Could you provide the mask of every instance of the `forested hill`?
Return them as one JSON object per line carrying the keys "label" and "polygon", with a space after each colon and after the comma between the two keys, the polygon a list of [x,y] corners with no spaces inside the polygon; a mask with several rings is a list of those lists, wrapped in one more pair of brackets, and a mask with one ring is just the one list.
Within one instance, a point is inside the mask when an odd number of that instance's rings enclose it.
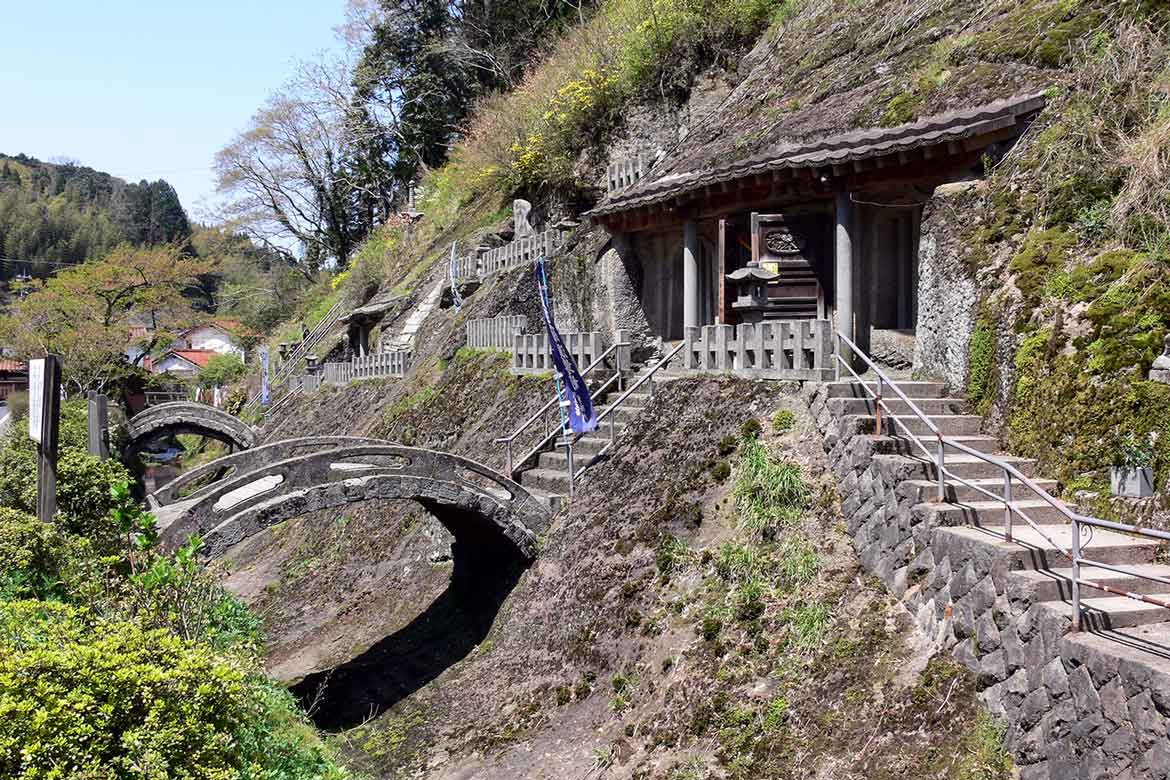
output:
{"label": "forested hill", "polygon": [[88,167],[70,163],[47,163],[24,155],[8,156],[0,153],[0,258],[22,262],[0,262],[0,285],[5,285],[14,275],[26,273],[41,277],[61,263],[76,263],[102,256],[119,243],[156,244],[188,238],[192,227],[173,187],[163,180],[133,184]]}

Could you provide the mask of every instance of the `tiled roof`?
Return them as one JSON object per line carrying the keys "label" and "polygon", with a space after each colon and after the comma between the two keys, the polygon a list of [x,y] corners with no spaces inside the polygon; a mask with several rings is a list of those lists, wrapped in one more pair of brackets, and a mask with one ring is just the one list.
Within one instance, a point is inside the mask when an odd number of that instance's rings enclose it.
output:
{"label": "tiled roof", "polygon": [[1014,126],[1024,117],[1040,110],[1045,102],[1044,95],[1015,96],[989,104],[929,117],[902,126],[858,130],[804,142],[781,144],[763,153],[732,163],[703,170],[668,174],[657,179],[648,178],[600,202],[588,215],[597,216],[625,211],[641,206],[657,203],[709,186],[785,169],[816,168],[843,164],[956,141],[993,132]]}
{"label": "tiled roof", "polygon": [[27,366],[26,362],[12,359],[2,358],[0,361],[0,372],[13,373],[27,373]]}
{"label": "tiled roof", "polygon": [[185,360],[202,368],[206,367],[211,359],[220,353],[213,350],[171,350],[167,352],[159,362],[165,361],[166,357],[173,355]]}

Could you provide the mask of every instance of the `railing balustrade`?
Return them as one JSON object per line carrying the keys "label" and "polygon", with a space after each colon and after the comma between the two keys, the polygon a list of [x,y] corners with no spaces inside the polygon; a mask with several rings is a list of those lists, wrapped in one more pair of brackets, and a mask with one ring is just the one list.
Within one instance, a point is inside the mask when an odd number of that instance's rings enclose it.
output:
{"label": "railing balustrade", "polygon": [[[947,501],[946,484],[948,479],[961,484],[993,501],[1003,503],[1005,514],[1004,541],[1013,542],[1014,517],[1024,521],[1059,553],[1070,560],[1072,570],[1070,580],[1074,632],[1082,628],[1081,585],[1169,609],[1170,602],[1148,595],[1131,593],[1081,576],[1082,566],[1094,567],[1170,586],[1170,579],[1146,573],[1131,566],[1108,564],[1085,557],[1084,548],[1092,540],[1092,529],[1101,528],[1162,541],[1170,541],[1170,532],[1083,515],[1073,510],[1005,460],[994,455],[980,451],[942,433],[930,418],[861,350],[846,336],[838,332],[833,357],[839,372],[841,367],[857,381],[874,403],[877,435],[882,435],[884,420],[889,420],[896,435],[906,436],[935,467],[937,476],[937,501]],[[1066,547],[1057,542],[1021,508],[1019,494],[1013,490],[1013,481],[1054,509],[1070,521],[1070,545]],[[1003,475],[1003,489],[999,494],[954,473],[946,467],[946,458],[948,447],[998,467]],[[922,422],[934,440],[934,447],[929,447],[889,406],[884,394],[887,388],[905,404],[913,416]],[[859,360],[878,377],[873,391],[853,367],[852,360]]]}
{"label": "railing balustrade", "polygon": [[833,377],[832,323],[827,320],[793,320],[694,327],[684,328],[683,370],[698,372],[729,372],[753,378],[825,381]]}
{"label": "railing balustrade", "polygon": [[[554,370],[547,333],[538,334],[518,334],[514,336],[512,348],[513,357],[512,372],[517,373],[540,373]],[[564,334],[563,338],[569,351],[578,365],[591,365],[605,351],[604,338],[601,332],[580,332]]]}
{"label": "railing balustrade", "polygon": [[466,343],[468,347],[483,349],[498,349],[510,351],[513,349],[515,336],[523,334],[527,326],[527,317],[520,315],[489,318],[481,318],[469,320],[466,325]]}

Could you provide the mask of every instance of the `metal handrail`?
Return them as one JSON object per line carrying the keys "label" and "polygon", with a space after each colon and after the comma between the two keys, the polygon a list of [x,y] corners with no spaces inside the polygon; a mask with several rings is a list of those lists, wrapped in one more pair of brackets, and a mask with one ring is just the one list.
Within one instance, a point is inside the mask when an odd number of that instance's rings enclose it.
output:
{"label": "metal handrail", "polygon": [[[1058,552],[1072,562],[1072,584],[1073,631],[1081,629],[1080,585],[1170,609],[1170,602],[1144,595],[1131,593],[1097,581],[1084,579],[1080,574],[1081,566],[1100,567],[1140,579],[1169,584],[1169,579],[1096,562],[1081,555],[1081,535],[1088,525],[1088,545],[1092,539],[1092,529],[1098,527],[1170,542],[1170,533],[1164,531],[1082,515],[1073,511],[1010,463],[993,454],[982,452],[944,434],[861,349],[842,333],[836,332],[835,337],[878,376],[877,389],[873,396],[875,403],[876,435],[881,435],[883,410],[929,458],[935,459],[938,482],[938,501],[946,501],[946,482],[948,478],[1005,505],[1004,536],[1006,542],[1013,542],[1012,525],[1013,514],[1019,516]],[[1071,523],[1071,550],[1056,542],[1029,517],[1012,495],[1012,478],[1032,491],[1034,495],[1065,516]],[[998,495],[946,469],[945,456],[947,446],[1000,468],[1004,475],[1003,495]],[[889,407],[883,399],[883,385],[888,385],[937,439],[936,453],[932,455],[929,449]],[[837,347],[834,351],[835,362],[850,372],[867,394],[872,391]]]}
{"label": "metal handrail", "polygon": [[621,396],[598,415],[598,424],[608,417],[610,421],[610,441],[597,453],[575,474],[572,470],[572,462],[570,458],[569,465],[570,471],[569,478],[572,485],[576,475],[582,473],[607,453],[616,442],[616,413],[611,416],[627,399],[633,393],[645,383],[650,382],[652,391],[654,374],[671,361],[685,346],[685,341],[679,343],[672,351],[661,359],[642,377],[623,392]]}
{"label": "metal handrail", "polygon": [[[282,384],[293,372],[300,361],[335,324],[339,319],[343,301],[339,300],[330,308],[318,323],[293,350],[283,362],[270,381],[270,388]],[[244,405],[243,410],[248,410],[259,404],[261,394],[258,390]]]}
{"label": "metal handrail", "polygon": [[[494,444],[505,444],[506,472],[510,479],[516,470],[551,443],[559,435],[559,431],[548,432],[547,411],[560,402],[559,395],[554,395],[550,400],[523,423],[510,435],[494,439]],[[512,447],[514,441],[538,419],[542,419],[545,425],[546,435],[527,453],[513,464]],[[606,388],[615,377],[620,384],[622,370],[620,349],[632,346],[630,342],[619,341],[608,348],[580,373],[582,377],[586,377],[610,355],[616,353],[616,372],[601,387]]]}

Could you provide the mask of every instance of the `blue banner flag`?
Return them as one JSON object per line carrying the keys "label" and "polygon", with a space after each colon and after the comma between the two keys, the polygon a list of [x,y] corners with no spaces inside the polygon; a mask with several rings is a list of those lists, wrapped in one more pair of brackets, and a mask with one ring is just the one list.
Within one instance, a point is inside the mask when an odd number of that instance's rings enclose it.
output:
{"label": "blue banner flag", "polygon": [[458,289],[457,254],[457,242],[453,241],[450,256],[449,274],[452,293],[452,299],[456,311],[460,311],[463,304],[463,300]]}
{"label": "blue banner flag", "polygon": [[269,357],[269,351],[267,345],[260,348],[261,374],[261,378],[260,401],[261,405],[267,406],[270,401],[269,376],[269,368],[270,364]]}
{"label": "blue banner flag", "polygon": [[536,260],[535,273],[542,306],[542,314],[548,336],[550,352],[555,366],[558,394],[561,400],[563,422],[568,431],[583,433],[596,429],[598,422],[587,383],[580,373],[571,353],[566,346],[556,326],[551,301],[545,258],[543,254]]}

